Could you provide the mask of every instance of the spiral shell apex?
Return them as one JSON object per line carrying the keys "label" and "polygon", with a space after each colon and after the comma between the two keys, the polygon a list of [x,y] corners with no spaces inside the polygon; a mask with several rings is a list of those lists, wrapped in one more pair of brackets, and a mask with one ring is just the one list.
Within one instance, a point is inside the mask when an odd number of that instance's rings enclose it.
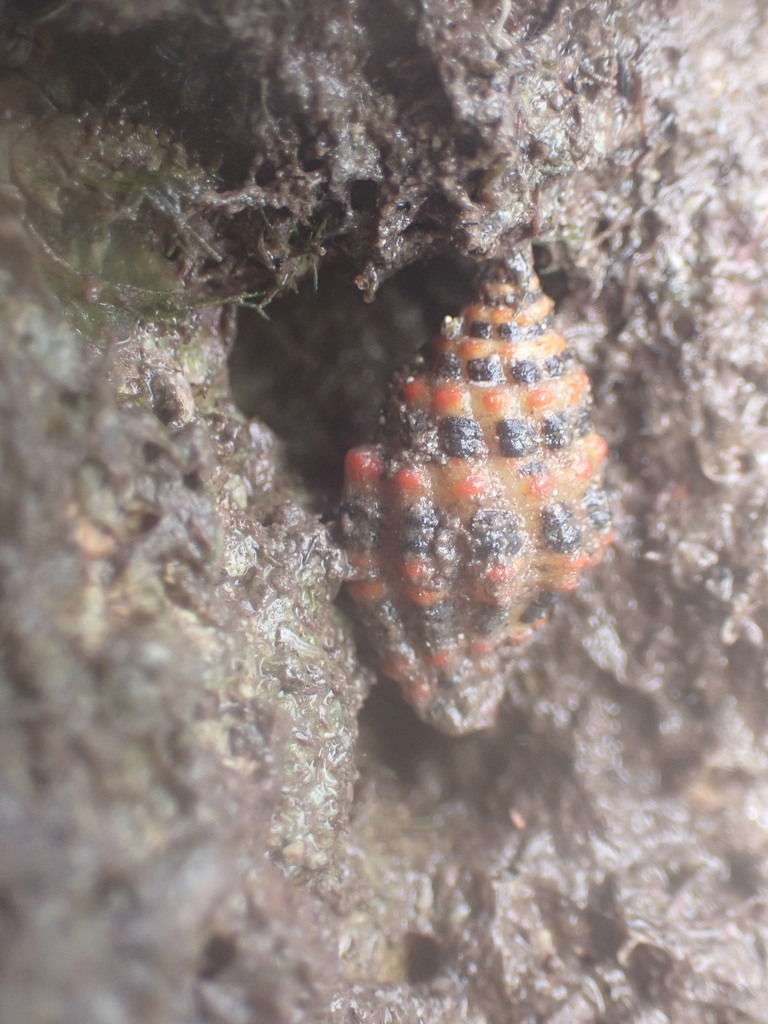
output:
{"label": "spiral shell apex", "polygon": [[455,318],[446,318],[439,336],[396,375],[381,417],[380,442],[348,452],[340,528],[356,578],[348,584],[385,675],[395,679],[421,718],[443,731],[458,735],[490,725],[504,690],[502,666],[512,648],[525,642],[546,619],[559,595],[577,586],[582,568],[599,563],[612,536],[611,516],[602,480],[607,445],[592,427],[590,386],[586,373],[552,324],[553,301],[542,292],[528,255],[518,254],[509,261],[489,264],[480,277],[478,300]]}

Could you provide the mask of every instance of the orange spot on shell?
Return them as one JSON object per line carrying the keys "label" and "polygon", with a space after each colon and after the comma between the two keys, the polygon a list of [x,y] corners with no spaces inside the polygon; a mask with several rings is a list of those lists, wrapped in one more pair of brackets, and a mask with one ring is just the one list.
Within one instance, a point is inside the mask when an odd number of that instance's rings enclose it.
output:
{"label": "orange spot on shell", "polygon": [[442,386],[435,389],[432,400],[434,409],[438,413],[442,414],[458,412],[462,411],[464,396],[465,392],[461,388],[454,386]]}
{"label": "orange spot on shell", "polygon": [[575,457],[573,472],[577,479],[584,481],[589,479],[593,473],[593,465],[591,460],[584,454],[580,454]]}
{"label": "orange spot on shell", "polygon": [[405,659],[400,658],[387,661],[381,665],[381,672],[388,677],[398,681],[403,681],[407,680],[410,673],[410,663]]}
{"label": "orange spot on shell", "polygon": [[347,584],[347,588],[351,595],[356,599],[366,601],[377,601],[383,598],[386,592],[386,587],[383,582],[376,580],[375,581],[351,582]]}
{"label": "orange spot on shell", "polygon": [[553,475],[548,470],[540,473],[526,476],[525,488],[528,493],[537,497],[545,497],[552,493],[555,483]]}
{"label": "orange spot on shell", "polygon": [[[432,694],[430,686],[425,682],[410,682],[404,689],[407,698],[414,706],[422,706],[428,702],[431,698]],[[407,672],[404,674],[407,679]],[[398,678],[396,675],[392,678]]]}
{"label": "orange spot on shell", "polygon": [[486,320],[488,311],[487,307],[482,304],[476,303],[465,308],[464,315],[465,322],[484,321]]}
{"label": "orange spot on shell", "polygon": [[403,562],[402,569],[404,575],[413,582],[422,582],[429,578],[431,566],[429,562],[417,559],[408,559]]}
{"label": "orange spot on shell", "polygon": [[608,455],[608,443],[599,435],[594,431],[585,438],[585,447],[594,460],[601,461]]}
{"label": "orange spot on shell", "polygon": [[599,564],[603,561],[605,554],[603,548],[612,542],[614,538],[612,533],[607,537],[597,537],[595,542],[601,546],[589,555],[585,565],[586,568],[591,568]]}
{"label": "orange spot on shell", "polygon": [[528,306],[520,310],[515,319],[522,326],[527,326],[538,323],[542,320],[552,311],[554,304],[553,300],[548,296],[544,294]]}
{"label": "orange spot on shell", "polygon": [[417,377],[410,380],[405,381],[402,387],[403,395],[406,402],[410,404],[418,403],[425,398],[427,391],[425,379],[421,377]]}
{"label": "orange spot on shell", "polygon": [[496,644],[493,640],[483,639],[472,641],[469,646],[470,652],[474,654],[489,654],[496,646]]}
{"label": "orange spot on shell", "polygon": [[508,323],[514,320],[515,316],[515,311],[512,307],[506,306],[502,306],[489,309],[488,318],[493,324]]}
{"label": "orange spot on shell", "polygon": [[364,569],[370,568],[372,561],[369,555],[364,552],[350,552],[347,557],[350,564],[355,568]]}
{"label": "orange spot on shell", "polygon": [[397,489],[404,496],[412,496],[420,493],[425,489],[427,481],[424,474],[413,468],[407,467],[397,471],[394,477],[394,482]]}
{"label": "orange spot on shell", "polygon": [[542,357],[561,353],[565,349],[566,345],[565,338],[555,330],[549,330],[536,339],[536,350],[538,355]]}
{"label": "orange spot on shell", "polygon": [[445,668],[451,661],[455,652],[451,649],[438,651],[431,655],[425,658],[426,662],[430,665],[437,668]]}
{"label": "orange spot on shell", "polygon": [[552,589],[559,591],[567,591],[575,589],[579,585],[580,579],[580,572],[569,572],[561,578],[556,581],[551,583]]}
{"label": "orange spot on shell", "polygon": [[591,557],[585,552],[578,552],[573,554],[566,556],[561,563],[563,568],[567,571],[578,571],[588,565]]}
{"label": "orange spot on shell", "polygon": [[488,485],[485,477],[475,473],[470,472],[453,486],[453,492],[454,496],[461,500],[471,499],[480,497],[486,493]]}
{"label": "orange spot on shell", "polygon": [[500,343],[496,349],[496,350],[502,359],[517,357],[519,354],[520,343],[516,341],[510,341],[508,342]]}
{"label": "orange spot on shell", "polygon": [[523,644],[528,640],[531,634],[531,629],[527,626],[521,628],[510,634],[505,639],[505,641],[510,644],[516,646]]}
{"label": "orange spot on shell", "polygon": [[534,388],[526,395],[526,405],[530,411],[535,411],[544,409],[550,407],[554,402],[554,395],[549,389],[543,388]]}
{"label": "orange spot on shell", "polygon": [[492,582],[505,582],[513,578],[517,575],[517,568],[513,565],[496,564],[489,567],[486,571],[486,578]]}
{"label": "orange spot on shell", "polygon": [[508,404],[508,397],[505,392],[497,391],[491,391],[484,394],[482,400],[483,405],[487,411],[496,414],[506,411]]}
{"label": "orange spot on shell", "polygon": [[576,370],[569,379],[563,383],[563,391],[567,402],[573,405],[578,404],[584,394],[588,391],[590,386],[588,377],[585,371],[581,370]]}
{"label": "orange spot on shell", "polygon": [[467,359],[488,356],[493,350],[493,345],[484,339],[463,339],[459,345],[459,356]]}
{"label": "orange spot on shell", "polygon": [[444,596],[444,592],[416,587],[412,587],[407,590],[408,595],[413,602],[423,607],[429,607],[441,600]]}
{"label": "orange spot on shell", "polygon": [[345,461],[345,468],[348,478],[359,484],[371,483],[380,477],[383,469],[383,462],[377,453],[366,447],[358,447],[350,450],[347,454]]}

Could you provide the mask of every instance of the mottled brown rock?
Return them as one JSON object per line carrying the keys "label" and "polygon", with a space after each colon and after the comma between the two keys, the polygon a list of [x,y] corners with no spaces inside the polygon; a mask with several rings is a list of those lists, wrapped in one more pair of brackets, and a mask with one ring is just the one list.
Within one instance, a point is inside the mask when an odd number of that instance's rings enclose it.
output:
{"label": "mottled brown rock", "polygon": [[[679,1024],[765,1021],[766,679],[768,336],[765,278],[765,19],[755,3],[390,0],[183,3],[178,0],[7,0],[0,12],[0,180],[2,184],[0,402],[0,562],[3,636],[0,765],[0,1015],[16,1024],[207,1021],[405,1022]],[[607,477],[618,510],[616,546],[500,680],[506,693],[496,725],[481,736],[450,739],[423,725],[383,681],[372,688],[358,726],[357,707],[374,676],[346,608],[333,609],[344,566],[331,534],[345,450],[371,437],[392,371],[465,304],[477,260],[502,258],[529,237],[544,289],[556,300],[559,326],[592,378],[597,429],[612,444]],[[234,296],[257,308],[221,318],[219,301]],[[65,328],[44,272],[76,330]]]}
{"label": "mottled brown rock", "polygon": [[[135,330],[99,359],[68,330],[41,278],[28,239],[12,208],[0,220],[0,300],[4,313],[0,351],[2,612],[4,645],[0,823],[0,869],[4,898],[4,972],[0,989],[0,1017],[22,1021],[45,1020],[54,1004],[59,1021],[104,1021],[100,993],[108,991],[113,1018],[232,1020],[233,1004],[266,1020],[286,1021],[329,1001],[336,969],[328,878],[341,823],[348,817],[354,774],[350,752],[360,694],[333,602],[343,562],[314,517],[290,502],[291,484],[275,441],[243,421],[227,399],[225,362],[233,318],[209,308],[179,329]],[[297,898],[285,875],[303,879],[305,892]]]}

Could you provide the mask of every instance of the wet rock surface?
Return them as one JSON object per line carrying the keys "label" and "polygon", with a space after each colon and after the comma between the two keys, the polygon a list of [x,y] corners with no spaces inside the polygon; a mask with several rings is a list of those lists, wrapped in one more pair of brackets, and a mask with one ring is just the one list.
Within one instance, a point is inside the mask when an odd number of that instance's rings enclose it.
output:
{"label": "wet rock surface", "polygon": [[[3,635],[0,758],[0,1017],[17,1022],[188,1021],[447,1022],[762,1022],[765,1018],[766,679],[767,337],[765,289],[765,29],[759,5],[634,4],[410,3],[180,5],[84,1],[3,7],[0,149],[0,567]],[[493,729],[450,739],[419,723],[388,684],[375,681],[364,634],[337,595],[347,571],[334,531],[344,450],[370,439],[390,373],[470,298],[473,260],[498,256],[531,235],[542,286],[557,302],[559,324],[594,380],[597,428],[610,440],[616,548],[503,678],[508,694]]]}

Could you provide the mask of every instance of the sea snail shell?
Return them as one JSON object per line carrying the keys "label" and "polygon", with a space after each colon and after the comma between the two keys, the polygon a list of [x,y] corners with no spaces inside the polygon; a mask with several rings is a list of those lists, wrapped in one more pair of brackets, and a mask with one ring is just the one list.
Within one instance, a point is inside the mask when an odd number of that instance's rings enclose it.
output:
{"label": "sea snail shell", "polygon": [[420,717],[446,733],[461,734],[490,725],[504,690],[502,667],[512,647],[525,643],[535,628],[545,622],[558,595],[577,586],[582,568],[598,563],[612,538],[611,515],[602,479],[607,444],[592,428],[590,383],[584,370],[552,323],[553,301],[542,292],[528,255],[520,252],[507,261],[490,263],[480,275],[477,301],[445,322],[436,339],[396,374],[382,414],[379,443],[351,449],[346,458],[341,534],[357,579],[348,584],[384,674],[396,680]]}

